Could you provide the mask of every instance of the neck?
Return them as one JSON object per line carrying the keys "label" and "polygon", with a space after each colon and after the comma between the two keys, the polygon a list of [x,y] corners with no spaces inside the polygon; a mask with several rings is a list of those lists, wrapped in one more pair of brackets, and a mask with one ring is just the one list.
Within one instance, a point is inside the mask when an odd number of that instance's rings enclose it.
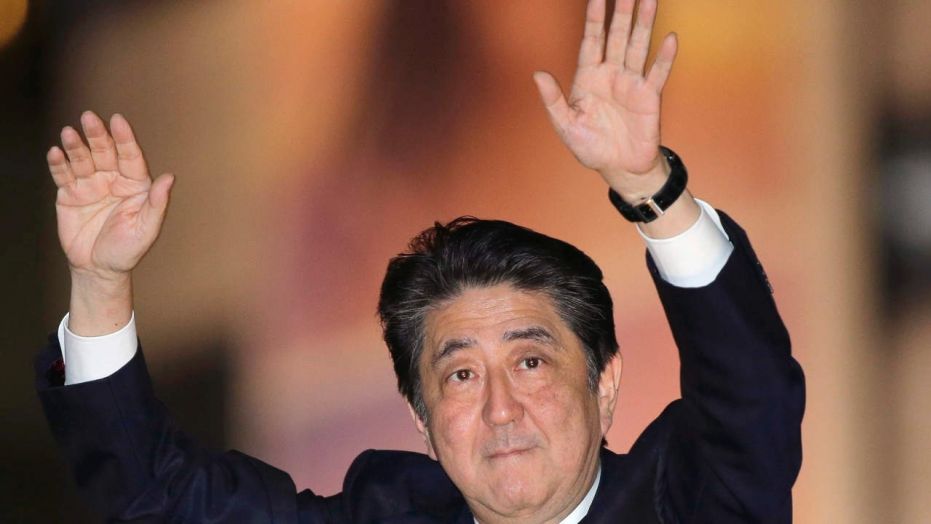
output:
{"label": "neck", "polygon": [[475,524],[529,524],[533,523],[548,524],[578,524],[587,514],[599,486],[601,474],[601,468],[599,463],[584,489],[565,507],[554,514],[551,508],[542,507],[529,513],[522,511],[515,514],[507,515],[499,513],[490,508],[479,503],[474,507],[470,503],[470,508],[473,512]]}

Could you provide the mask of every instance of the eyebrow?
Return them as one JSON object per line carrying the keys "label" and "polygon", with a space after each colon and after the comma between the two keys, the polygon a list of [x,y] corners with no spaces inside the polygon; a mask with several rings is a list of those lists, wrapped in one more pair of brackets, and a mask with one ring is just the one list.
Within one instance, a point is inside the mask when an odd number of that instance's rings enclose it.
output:
{"label": "eyebrow", "polygon": [[531,326],[529,327],[506,331],[502,337],[505,342],[511,342],[517,340],[530,340],[542,343],[556,348],[558,345],[554,336],[545,328],[541,326]]}
{"label": "eyebrow", "polygon": [[475,345],[475,340],[467,337],[466,338],[452,339],[445,341],[438,352],[433,358],[431,363],[434,368],[443,360],[449,357],[457,351],[471,347]]}
{"label": "eyebrow", "polygon": [[[558,350],[560,347],[555,338],[547,329],[541,326],[531,326],[529,327],[511,330],[506,331],[502,336],[503,342],[511,342],[519,340],[532,340],[546,345]],[[474,339],[467,337],[447,340],[441,345],[440,349],[431,361],[431,365],[435,367],[443,360],[448,358],[457,351],[469,348],[476,344]]]}

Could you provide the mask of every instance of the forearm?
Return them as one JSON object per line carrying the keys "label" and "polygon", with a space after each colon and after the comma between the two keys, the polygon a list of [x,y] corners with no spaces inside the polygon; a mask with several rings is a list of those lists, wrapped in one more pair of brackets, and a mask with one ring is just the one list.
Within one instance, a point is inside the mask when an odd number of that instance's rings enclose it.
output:
{"label": "forearm", "polygon": [[[723,214],[723,221],[735,249],[717,278],[707,286],[689,289],[668,285],[655,271],[654,278],[680,353],[681,365],[681,385],[686,415],[680,430],[678,452],[696,458],[681,460],[680,464],[698,464],[706,473],[695,475],[669,475],[669,492],[679,507],[690,508],[692,503],[708,509],[725,506],[751,519],[772,518],[776,523],[790,506],[790,490],[799,470],[801,459],[800,425],[804,404],[804,382],[800,367],[792,357],[789,336],[780,318],[765,275],[743,231]],[[704,478],[707,486],[679,485],[677,478]],[[704,494],[701,502],[692,499],[700,486]]]}
{"label": "forearm", "polygon": [[131,279],[128,273],[117,277],[106,279],[73,273],[70,310],[58,328],[58,339],[65,368],[65,385],[73,385],[106,377],[123,367],[135,354],[137,341],[132,305],[132,290]]}
{"label": "forearm", "polygon": [[[73,469],[77,485],[84,500],[107,520],[122,521],[150,518],[161,519],[173,517],[180,522],[204,522],[209,521],[248,522],[291,521],[295,510],[295,490],[291,479],[284,473],[238,452],[215,453],[202,448],[191,438],[176,427],[154,394],[141,349],[128,364],[104,379],[68,387],[56,387],[45,380],[43,370],[39,368],[38,393],[53,435]],[[54,360],[58,349],[53,342],[39,357],[40,362]]]}
{"label": "forearm", "polygon": [[136,354],[138,343],[134,315],[128,323],[115,332],[95,337],[83,337],[75,334],[69,328],[70,315],[65,315],[58,328],[57,339],[61,349],[61,355],[64,365],[64,385],[73,385],[101,379],[111,375],[127,364]]}
{"label": "forearm", "polygon": [[113,333],[127,324],[132,316],[132,279],[130,273],[118,273],[108,276],[91,275],[80,272],[72,272],[71,283],[70,313],[68,327],[74,334],[84,337],[93,337]]}
{"label": "forearm", "polygon": [[686,230],[668,238],[654,238],[640,230],[640,235],[646,244],[649,253],[659,275],[664,281],[674,286],[684,288],[693,288],[705,286],[713,282],[728,260],[733,250],[733,246],[724,230],[719,216],[712,206],[705,202],[693,200],[699,207],[699,216]]}

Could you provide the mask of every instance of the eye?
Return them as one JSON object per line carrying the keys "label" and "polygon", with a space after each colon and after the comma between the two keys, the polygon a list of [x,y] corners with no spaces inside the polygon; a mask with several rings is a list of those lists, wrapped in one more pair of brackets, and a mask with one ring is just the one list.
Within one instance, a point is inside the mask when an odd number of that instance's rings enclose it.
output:
{"label": "eye", "polygon": [[449,378],[452,382],[465,382],[473,378],[474,374],[471,370],[465,369],[461,369],[454,372]]}
{"label": "eye", "polygon": [[520,366],[523,369],[535,369],[539,367],[543,362],[541,358],[537,357],[527,357],[522,360]]}

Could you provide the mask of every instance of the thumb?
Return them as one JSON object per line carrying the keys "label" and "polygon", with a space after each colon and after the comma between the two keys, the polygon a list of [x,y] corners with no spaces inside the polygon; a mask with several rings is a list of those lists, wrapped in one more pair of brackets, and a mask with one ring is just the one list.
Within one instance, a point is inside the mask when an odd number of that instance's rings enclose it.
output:
{"label": "thumb", "polygon": [[160,223],[163,218],[168,205],[171,189],[175,181],[174,175],[168,174],[163,174],[157,178],[149,188],[148,197],[143,209],[144,221],[148,223]]}
{"label": "thumb", "polygon": [[533,74],[533,78],[536,84],[542,100],[550,116],[553,123],[558,129],[562,129],[568,122],[570,109],[563,93],[556,79],[549,73],[542,71],[538,71]]}

